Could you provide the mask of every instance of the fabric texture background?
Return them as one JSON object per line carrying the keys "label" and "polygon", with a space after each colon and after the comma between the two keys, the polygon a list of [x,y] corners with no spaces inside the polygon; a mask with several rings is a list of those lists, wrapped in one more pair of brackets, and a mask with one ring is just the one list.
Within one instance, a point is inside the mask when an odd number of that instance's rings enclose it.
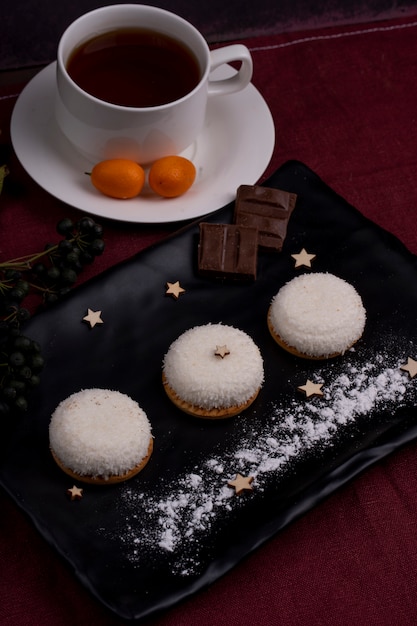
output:
{"label": "fabric texture background", "polygon": [[[374,20],[390,19],[417,14],[416,0],[374,0],[366,2],[362,0],[322,0],[316,3],[309,0],[257,0],[256,5],[250,0],[211,0],[207,2],[196,2],[192,0],[144,0],[139,4],[153,5],[176,13],[196,26],[210,43],[231,40],[242,37],[250,37],[346,24],[361,23]],[[0,22],[0,70],[34,66],[54,61],[60,36],[70,23],[86,12],[111,4],[124,4],[127,0],[61,0],[58,7],[55,0],[19,0],[2,0],[2,18]]]}

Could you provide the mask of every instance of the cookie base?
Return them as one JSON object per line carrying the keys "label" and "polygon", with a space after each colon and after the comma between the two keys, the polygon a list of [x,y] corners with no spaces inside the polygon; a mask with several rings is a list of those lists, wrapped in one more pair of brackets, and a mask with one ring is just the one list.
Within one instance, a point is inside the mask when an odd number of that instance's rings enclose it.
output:
{"label": "cookie base", "polygon": [[167,381],[164,372],[162,375],[162,380],[165,391],[168,397],[179,409],[188,414],[195,417],[214,420],[219,419],[225,419],[237,415],[249,407],[254,401],[258,395],[259,390],[249,398],[249,400],[242,404],[229,407],[208,409],[203,408],[192,404],[180,398],[176,392],[172,388]]}
{"label": "cookie base", "polygon": [[138,464],[124,474],[118,475],[110,475],[107,479],[102,476],[82,475],[72,470],[64,465],[51,448],[51,451],[52,456],[60,469],[75,480],[90,484],[101,485],[108,485],[123,482],[131,478],[140,472],[146,465],[150,458],[153,451],[153,438],[151,438],[149,444],[147,454]]}
{"label": "cookie base", "polygon": [[[324,360],[333,358],[341,356],[344,353],[339,352],[323,355],[312,355],[305,353],[300,352],[294,347],[285,342],[279,334],[275,330],[271,321],[270,317],[270,313],[268,311],[267,321],[269,330],[271,335],[277,344],[285,350],[293,355],[304,359],[313,360]],[[351,348],[356,342],[354,342],[346,348],[345,352]]]}

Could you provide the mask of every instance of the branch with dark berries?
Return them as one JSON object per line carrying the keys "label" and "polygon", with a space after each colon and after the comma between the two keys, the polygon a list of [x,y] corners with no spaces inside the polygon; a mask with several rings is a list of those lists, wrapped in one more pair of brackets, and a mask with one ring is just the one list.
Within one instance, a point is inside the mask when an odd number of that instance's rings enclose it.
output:
{"label": "branch with dark berries", "polygon": [[55,302],[67,294],[76,282],[83,268],[104,252],[103,228],[89,217],[84,217],[75,223],[67,218],[60,221],[56,228],[62,238],[57,244],[47,244],[44,251],[16,258],[8,261],[0,262],[0,416],[27,409],[29,391],[39,383],[43,362],[40,346],[34,341],[22,334],[22,326],[30,316],[30,311],[25,305],[30,298],[43,308]]}

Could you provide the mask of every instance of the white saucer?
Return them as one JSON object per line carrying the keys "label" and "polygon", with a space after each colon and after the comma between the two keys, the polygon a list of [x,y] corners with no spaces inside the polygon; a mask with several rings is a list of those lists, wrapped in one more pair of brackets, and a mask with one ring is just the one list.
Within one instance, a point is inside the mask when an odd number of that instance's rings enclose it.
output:
{"label": "white saucer", "polygon": [[[199,217],[216,210],[232,201],[240,184],[255,184],[267,167],[274,149],[275,133],[273,120],[267,104],[253,85],[235,94],[209,99],[205,126],[197,141],[182,154],[194,162],[198,173],[193,187],[182,197],[171,199],[164,199],[146,191],[136,198],[129,200],[116,200],[104,196],[94,189],[86,173],[93,165],[76,151],[56,126],[54,116],[55,82],[55,62],[35,76],[20,94],[14,109],[11,122],[11,138],[17,156],[26,171],[41,187],[60,200],[85,212],[107,218],[136,223],[157,223],[179,221]],[[224,78],[235,71],[223,66],[216,71],[216,78]]]}

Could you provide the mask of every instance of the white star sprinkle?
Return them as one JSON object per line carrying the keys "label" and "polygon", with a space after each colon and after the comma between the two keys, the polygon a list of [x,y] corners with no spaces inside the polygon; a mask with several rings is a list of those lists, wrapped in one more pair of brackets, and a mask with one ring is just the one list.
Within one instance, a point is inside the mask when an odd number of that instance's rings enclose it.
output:
{"label": "white star sprinkle", "polygon": [[253,477],[249,476],[245,477],[238,473],[237,473],[235,479],[228,482],[228,486],[235,487],[235,495],[239,495],[245,490],[251,491],[253,488],[251,484],[253,481]]}
{"label": "white star sprinkle", "polygon": [[311,261],[315,259],[317,255],[313,254],[310,254],[303,248],[300,253],[296,254],[292,254],[291,256],[295,261],[295,268],[303,266],[307,267],[311,267]]}
{"label": "white star sprinkle", "polygon": [[166,285],[166,293],[167,295],[171,295],[176,299],[178,299],[181,294],[185,292],[185,289],[181,287],[179,281],[174,282],[176,283],[167,282]]}
{"label": "white star sprinkle", "polygon": [[307,380],[306,384],[298,387],[298,390],[304,392],[307,398],[314,395],[323,396],[323,392],[321,391],[322,383],[314,383],[308,379]]}
{"label": "white star sprinkle", "polygon": [[410,377],[411,378],[412,378],[417,375],[417,361],[413,359],[409,356],[408,359],[407,364],[401,365],[400,369],[408,372]]}
{"label": "white star sprinkle", "polygon": [[78,487],[74,485],[73,487],[67,490],[67,495],[69,495],[71,500],[72,501],[81,499],[83,496],[83,489]]}
{"label": "white star sprinkle", "polygon": [[89,308],[88,309],[88,313],[87,315],[83,317],[83,321],[85,321],[89,323],[91,328],[98,324],[102,324],[104,323],[102,319],[101,318],[101,311],[94,311]]}

